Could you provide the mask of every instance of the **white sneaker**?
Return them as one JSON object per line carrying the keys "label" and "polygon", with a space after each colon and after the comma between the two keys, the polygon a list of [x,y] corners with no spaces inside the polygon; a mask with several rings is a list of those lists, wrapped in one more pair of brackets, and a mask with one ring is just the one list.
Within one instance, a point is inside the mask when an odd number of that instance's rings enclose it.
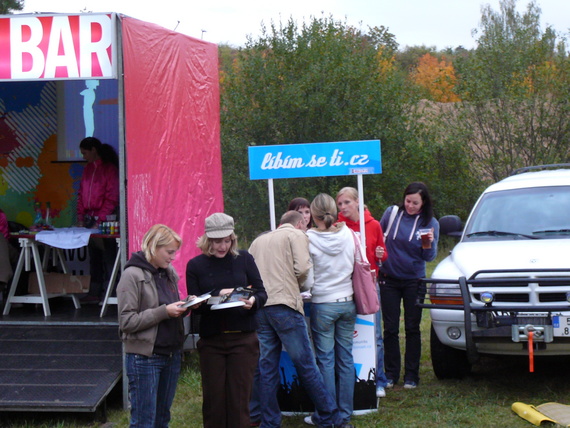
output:
{"label": "white sneaker", "polygon": [[311,415],[304,417],[304,422],[309,425],[314,425],[312,426],[316,425],[312,419],[312,415]]}
{"label": "white sneaker", "polygon": [[378,386],[376,389],[376,396],[377,398],[381,398],[386,397],[386,393],[384,387]]}

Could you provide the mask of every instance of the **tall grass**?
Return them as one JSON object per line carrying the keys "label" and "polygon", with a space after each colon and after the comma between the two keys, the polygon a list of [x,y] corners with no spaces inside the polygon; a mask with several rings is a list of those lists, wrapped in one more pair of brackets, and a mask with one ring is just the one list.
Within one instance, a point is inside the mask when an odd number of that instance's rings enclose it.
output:
{"label": "tall grass", "polygon": [[[430,319],[426,310],[422,322],[422,338],[423,348],[420,371],[421,383],[416,390],[404,390],[400,384],[387,392],[387,397],[380,400],[378,410],[362,416],[354,416],[353,423],[359,427],[472,427],[476,428],[499,427],[528,428],[533,426],[510,411],[512,403],[519,401],[536,405],[547,402],[570,404],[570,372],[568,365],[570,358],[535,360],[535,373],[529,373],[527,359],[508,357],[498,359],[484,358],[474,366],[472,374],[463,380],[440,381],[436,379],[431,368],[429,339]],[[172,410],[172,428],[201,428],[201,391],[198,361],[195,353],[187,353]],[[17,418],[5,413],[0,420],[0,427],[59,427],[64,428],[98,426],[103,424],[78,418],[72,415],[42,416],[26,415]],[[108,412],[108,423],[104,426],[128,427],[129,413],[120,409],[117,402]],[[303,416],[283,417],[283,427],[304,427]],[[428,265],[428,276],[437,262],[447,254],[449,248],[444,247],[437,260]]]}

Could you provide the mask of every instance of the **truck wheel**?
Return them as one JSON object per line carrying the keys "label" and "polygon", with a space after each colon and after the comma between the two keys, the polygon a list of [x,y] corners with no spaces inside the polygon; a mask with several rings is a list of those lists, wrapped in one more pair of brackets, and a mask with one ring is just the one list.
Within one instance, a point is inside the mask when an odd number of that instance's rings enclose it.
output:
{"label": "truck wheel", "polygon": [[431,327],[430,341],[432,365],[434,372],[437,378],[441,380],[446,379],[462,379],[471,372],[471,365],[468,360],[466,352],[448,346],[441,343],[432,325]]}

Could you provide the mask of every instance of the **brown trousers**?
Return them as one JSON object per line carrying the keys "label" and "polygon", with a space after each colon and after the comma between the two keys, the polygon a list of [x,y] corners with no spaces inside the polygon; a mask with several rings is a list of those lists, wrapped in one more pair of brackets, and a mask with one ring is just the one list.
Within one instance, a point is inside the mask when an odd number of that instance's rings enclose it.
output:
{"label": "brown trousers", "polygon": [[254,373],[259,360],[259,341],[255,332],[245,332],[243,333],[225,333],[206,338],[202,338],[198,341],[197,346],[200,356],[203,396],[203,428],[248,428],[250,423],[249,412],[249,403],[252,389]]}

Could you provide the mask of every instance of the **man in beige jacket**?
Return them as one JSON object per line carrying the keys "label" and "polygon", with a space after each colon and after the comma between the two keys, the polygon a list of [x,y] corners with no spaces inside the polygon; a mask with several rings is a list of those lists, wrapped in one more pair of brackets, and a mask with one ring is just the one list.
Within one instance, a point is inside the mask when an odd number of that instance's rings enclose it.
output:
{"label": "man in beige jacket", "polygon": [[303,311],[303,303],[300,293],[311,266],[307,237],[302,230],[304,217],[296,211],[288,211],[281,218],[280,226],[275,230],[260,236],[253,242],[249,250],[253,256],[260,272],[268,297],[265,306],[257,312],[258,332],[260,347],[259,376],[259,403],[261,411],[261,426],[266,427],[279,427],[281,423],[281,414],[277,398],[277,393],[280,386],[279,363],[283,345],[292,361],[302,384],[318,411],[313,417],[314,423],[319,426],[343,426],[336,404],[325,388],[322,377],[317,366],[309,338]]}

